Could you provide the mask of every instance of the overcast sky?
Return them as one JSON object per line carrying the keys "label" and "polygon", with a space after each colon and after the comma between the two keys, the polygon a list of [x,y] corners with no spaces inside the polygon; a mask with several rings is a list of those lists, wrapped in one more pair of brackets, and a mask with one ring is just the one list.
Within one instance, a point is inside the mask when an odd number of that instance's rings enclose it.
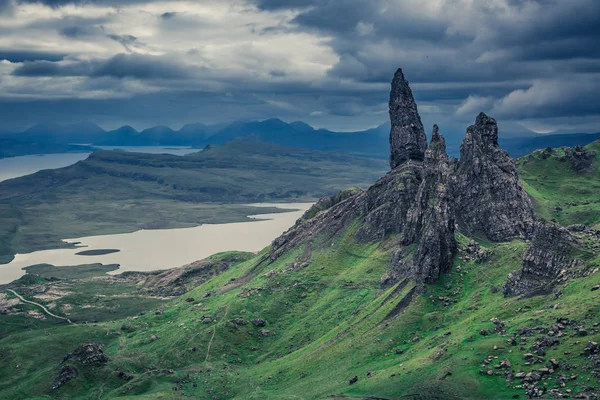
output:
{"label": "overcast sky", "polygon": [[411,84],[426,126],[438,123],[442,131],[463,131],[480,110],[487,112],[513,131],[520,125],[542,132],[568,128],[583,131],[600,131],[600,0],[227,0],[169,1],[135,0],[0,0],[0,122],[5,127],[25,127],[38,122],[58,122],[93,121],[108,129],[127,123],[139,129],[163,123],[176,128],[191,122],[217,123],[241,119],[264,119],[278,116],[286,121],[303,120],[315,126],[341,130],[358,130],[386,122],[389,83],[397,67],[402,67]]}

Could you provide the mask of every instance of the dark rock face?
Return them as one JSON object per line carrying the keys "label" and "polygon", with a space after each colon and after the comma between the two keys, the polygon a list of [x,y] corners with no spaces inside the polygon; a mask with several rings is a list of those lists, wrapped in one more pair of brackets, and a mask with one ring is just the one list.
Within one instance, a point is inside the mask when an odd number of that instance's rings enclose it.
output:
{"label": "dark rock face", "polygon": [[57,389],[65,384],[69,381],[78,377],[78,372],[76,368],[70,365],[63,365],[60,369],[56,378],[53,384],[52,389]]}
{"label": "dark rock face", "polygon": [[403,234],[403,245],[418,244],[409,262],[403,261],[407,258],[404,249],[398,249],[393,254],[390,274],[395,282],[405,276],[409,276],[418,281],[429,282],[435,282],[441,274],[449,271],[457,248],[454,235],[454,187],[452,179],[452,172],[446,151],[445,139],[439,134],[437,124],[433,130],[431,143],[425,154],[425,159],[423,177],[412,206],[408,211]]}
{"label": "dark rock face", "polygon": [[477,116],[475,124],[469,127],[460,148],[461,156],[457,171],[457,187],[456,210],[458,223],[467,235],[484,234],[493,241],[504,241],[515,238],[529,238],[533,232],[534,214],[530,200],[519,181],[514,160],[498,144],[498,130],[496,120],[482,113]]}
{"label": "dark rock face", "polygon": [[540,222],[535,224],[535,229],[531,245],[524,253],[520,270],[509,275],[503,289],[504,296],[513,296],[526,294],[547,289],[556,281],[565,278],[577,268],[583,264],[582,260],[573,256],[574,251],[578,245],[578,240],[566,229],[552,223]]}
{"label": "dark rock face", "polygon": [[391,234],[402,233],[405,229],[409,211],[418,193],[423,177],[424,169],[422,164],[406,163],[391,171],[375,183],[366,193],[363,208],[364,221],[357,235],[358,242],[368,242],[381,240]]}
{"label": "dark rock face", "polygon": [[588,151],[582,146],[576,146],[572,148],[570,147],[564,147],[563,149],[565,153],[565,158],[571,165],[573,169],[576,173],[583,173],[591,171],[593,166],[593,162],[596,155],[596,153],[592,151]]}
{"label": "dark rock face", "polygon": [[412,92],[405,78],[401,69],[398,69],[393,78],[389,104],[389,113],[392,126],[390,136],[390,160],[391,168],[393,169],[409,160],[413,160],[422,161],[427,147],[427,139],[425,133]]}

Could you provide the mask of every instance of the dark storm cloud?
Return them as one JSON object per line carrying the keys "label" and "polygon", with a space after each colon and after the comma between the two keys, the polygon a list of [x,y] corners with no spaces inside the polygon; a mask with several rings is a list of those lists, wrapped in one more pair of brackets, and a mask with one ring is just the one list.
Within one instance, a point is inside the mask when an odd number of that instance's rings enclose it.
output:
{"label": "dark storm cloud", "polygon": [[324,3],[322,0],[255,0],[254,2],[260,9],[267,10],[274,10],[296,8],[302,8]]}
{"label": "dark storm cloud", "polygon": [[13,76],[24,77],[62,77],[85,76],[92,78],[105,77],[120,78],[130,78],[146,80],[161,79],[182,79],[192,77],[193,71],[167,59],[162,57],[137,54],[119,54],[107,60],[77,61],[56,62],[42,61],[27,62],[13,71]]}
{"label": "dark storm cloud", "polygon": [[[72,4],[76,5],[80,5],[93,4],[115,6],[131,4],[140,4],[147,3],[161,0],[16,0],[17,3],[26,4],[42,4],[54,8]],[[1,1],[7,1],[5,0],[0,0]]]}
{"label": "dark storm cloud", "polygon": [[[237,113],[249,118],[284,117],[314,120],[326,125],[332,121],[358,121],[357,129],[385,122],[390,79],[396,68],[402,67],[410,81],[424,120],[443,123],[450,127],[464,126],[480,111],[486,111],[505,121],[546,120],[574,117],[600,122],[599,74],[600,68],[600,0],[515,0],[475,1],[457,0],[435,1],[399,0],[246,0],[249,6],[245,13],[259,12],[266,16],[291,10],[286,17],[273,18],[268,24],[245,20],[239,23],[259,35],[271,59],[253,59],[254,49],[240,49],[235,46],[238,39],[220,19],[161,5],[150,18],[156,23],[149,38],[133,26],[111,24],[121,5],[149,3],[153,0],[21,0],[20,3],[42,3],[55,8],[68,4],[111,5],[117,12],[104,16],[91,13],[85,16],[30,22],[26,29],[52,29],[72,45],[111,46],[110,51],[98,54],[73,53],[69,55],[15,52],[5,58],[17,64],[11,74],[20,79],[43,77],[84,77],[80,88],[119,94],[121,79],[139,80],[143,90],[145,81],[155,88],[160,86],[160,94],[134,95],[128,99],[90,100],[70,100],[69,108],[81,101],[80,113],[93,115],[100,107],[125,120],[128,111],[136,121],[161,117],[175,120],[185,115],[196,115],[195,120],[210,119],[216,115],[233,119]],[[317,37],[337,56],[315,61],[309,57],[287,65],[269,40],[298,34]],[[172,52],[167,41],[155,43],[153,39],[171,36],[172,43],[194,37],[199,26],[211,27],[203,33],[211,40],[187,43],[185,48]],[[301,74],[304,65],[331,65],[327,72]],[[179,103],[178,97],[191,103],[179,106],[188,111],[181,113],[167,105],[167,101]],[[229,49],[221,59],[219,53],[212,53],[223,41]],[[0,14],[3,2],[8,13],[13,11],[14,1],[0,0]],[[115,46],[110,40],[120,44],[128,54],[113,55]],[[46,100],[43,107],[65,116],[61,108],[50,107]],[[209,94],[189,90],[198,87],[215,89]],[[164,56],[137,54],[148,52]],[[307,51],[298,45],[298,52]],[[145,101],[145,108],[136,104]]]}
{"label": "dark storm cloud", "polygon": [[58,29],[59,34],[64,37],[75,39],[90,37],[102,34],[104,31],[102,27],[97,25],[85,25],[81,25],[69,26]]}
{"label": "dark storm cloud", "polygon": [[63,59],[67,54],[52,53],[21,50],[12,50],[0,49],[0,60],[5,60],[9,61],[13,63],[20,63],[30,61],[44,60],[49,61],[59,61]]}
{"label": "dark storm cloud", "polygon": [[13,0],[0,0],[0,14],[10,14],[14,11],[14,7],[15,5]]}
{"label": "dark storm cloud", "polygon": [[[321,32],[331,37],[329,43],[340,58],[327,74],[334,79],[349,79],[358,83],[389,82],[391,72],[401,65],[414,86],[417,99],[433,102],[471,98],[471,104],[492,111],[505,118],[545,118],[550,116],[599,115],[600,99],[593,94],[598,91],[596,74],[600,68],[600,2],[595,0],[551,1],[511,1],[508,10],[499,9],[491,2],[476,3],[465,12],[468,18],[461,22],[458,15],[447,14],[460,1],[449,1],[439,12],[423,13],[408,9],[405,2],[371,0],[307,1],[297,2],[291,7],[306,6],[293,20],[299,29]],[[283,1],[259,1],[255,3],[264,10],[287,7]],[[342,102],[335,112],[352,113],[358,103]],[[465,84],[461,89],[452,84]]]}

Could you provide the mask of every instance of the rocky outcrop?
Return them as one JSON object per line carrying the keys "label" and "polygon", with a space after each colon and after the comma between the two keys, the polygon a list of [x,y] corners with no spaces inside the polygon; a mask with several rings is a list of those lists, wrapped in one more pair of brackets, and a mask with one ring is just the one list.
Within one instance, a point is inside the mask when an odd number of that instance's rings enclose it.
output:
{"label": "rocky outcrop", "polygon": [[470,235],[483,234],[493,241],[504,241],[516,238],[529,238],[533,232],[534,214],[530,199],[519,181],[514,160],[498,144],[498,129],[496,120],[482,113],[477,116],[475,124],[469,127],[460,149],[461,156],[456,174],[457,180],[456,214],[458,223],[465,234]]}
{"label": "rocky outcrop", "polygon": [[391,122],[390,143],[390,161],[392,170],[408,160],[413,160],[422,161],[427,147],[427,140],[423,126],[410,88],[408,82],[405,78],[401,69],[398,69],[393,78],[390,95],[389,104],[389,113]]}
{"label": "rocky outcrop", "polygon": [[502,241],[514,238],[529,238],[533,232],[534,216],[530,201],[519,182],[514,161],[498,145],[498,129],[495,120],[482,113],[477,118],[475,125],[469,127],[461,149],[461,161],[449,160],[444,139],[435,125],[429,147],[411,90],[401,70],[398,70],[393,78],[389,104],[392,127],[390,134],[390,158],[392,170],[367,190],[350,190],[319,201],[289,230],[273,242],[269,256],[273,261],[292,248],[301,245],[308,249],[318,236],[320,243],[326,243],[337,234],[343,232],[354,222],[358,225],[353,238],[358,242],[384,242],[387,248],[392,247],[390,266],[382,280],[384,284],[392,284],[407,278],[422,283],[435,282],[441,274],[450,270],[456,253],[455,228],[457,224],[465,234],[482,234],[494,241]]}
{"label": "rocky outcrop", "polygon": [[428,282],[435,282],[441,274],[449,271],[457,248],[454,233],[455,226],[454,217],[454,188],[451,169],[446,151],[445,139],[439,134],[437,125],[434,125],[431,142],[425,154],[423,177],[414,202],[408,211],[403,233],[403,246],[417,244],[412,257],[408,258],[406,252],[407,247],[397,249],[393,255],[389,276],[395,281],[407,276],[419,281]]}
{"label": "rocky outcrop", "polygon": [[103,348],[103,344],[97,343],[89,343],[76,348],[73,352],[67,355],[64,359],[73,359],[83,364],[102,364],[108,362],[109,358],[104,353]]}
{"label": "rocky outcrop", "polygon": [[69,365],[62,365],[55,379],[53,384],[52,389],[57,389],[65,384],[69,381],[78,377],[79,374],[77,369],[73,366]]}
{"label": "rocky outcrop", "polygon": [[524,253],[520,270],[509,275],[503,289],[504,296],[514,296],[535,293],[550,289],[555,282],[577,274],[577,267],[584,265],[583,261],[575,256],[580,246],[578,240],[566,229],[554,223],[538,222],[535,226],[533,238],[531,245]]}
{"label": "rocky outcrop", "polygon": [[595,151],[588,151],[582,146],[576,146],[572,148],[570,147],[564,147],[563,149],[565,154],[564,157],[561,157],[561,160],[567,160],[571,165],[573,169],[576,173],[583,173],[591,171],[593,168],[593,162],[596,155]]}

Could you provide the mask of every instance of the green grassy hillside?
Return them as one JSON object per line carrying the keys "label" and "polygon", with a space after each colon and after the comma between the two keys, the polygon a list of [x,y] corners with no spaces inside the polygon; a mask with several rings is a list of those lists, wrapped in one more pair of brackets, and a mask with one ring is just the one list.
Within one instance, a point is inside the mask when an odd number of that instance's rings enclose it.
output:
{"label": "green grassy hillside", "polygon": [[[5,292],[0,300],[0,309],[9,308],[7,315],[0,315],[0,337],[0,397],[10,399],[173,399],[185,397],[204,399],[489,399],[529,398],[523,384],[532,379],[547,391],[542,398],[553,398],[556,390],[571,397],[592,398],[600,386],[599,375],[600,305],[598,240],[581,240],[581,259],[595,272],[587,276],[560,282],[551,292],[534,296],[504,298],[502,287],[509,273],[520,270],[523,253],[531,245],[524,241],[493,244],[481,241],[481,257],[473,254],[469,238],[456,233],[459,250],[451,270],[434,284],[419,286],[405,280],[383,289],[380,280],[388,269],[395,236],[378,243],[358,244],[354,237],[363,223],[360,218],[336,236],[321,236],[273,261],[265,248],[260,254],[224,253],[209,258],[202,266],[202,283],[180,297],[156,297],[157,273],[56,281],[30,275],[13,285],[13,289],[32,300],[53,307],[75,321],[74,325],[50,318],[36,319],[26,313],[40,310],[31,304],[15,303],[13,294]],[[582,202],[574,191],[595,190],[599,175],[573,176],[565,164],[536,157],[518,161],[525,185],[537,202],[538,214],[565,223],[595,221],[595,205],[590,201],[587,217],[573,213],[552,214],[554,205],[564,203],[561,192],[572,202]],[[88,343],[102,344],[108,360],[87,363],[65,355]],[[78,375],[54,390],[57,375],[68,366],[75,368]],[[166,287],[186,287],[183,274],[173,280],[160,279]],[[68,294],[53,299],[42,296],[57,287]],[[113,319],[101,310],[116,310]],[[213,266],[226,264],[217,275]],[[135,304],[132,295],[144,299]],[[570,190],[562,188],[563,183],[572,185]]]}
{"label": "green grassy hillside", "polygon": [[523,157],[517,160],[520,178],[529,194],[535,199],[534,205],[538,214],[548,220],[555,219],[563,225],[578,224],[585,224],[596,225],[600,224],[600,167],[598,160],[600,156],[600,142],[595,141],[585,147],[586,151],[596,151],[597,157],[591,170],[583,173],[576,173],[568,161],[560,161],[565,152],[561,149],[555,149],[553,154],[547,158],[544,158],[544,150],[538,150],[528,156]]}
{"label": "green grassy hillside", "polygon": [[[505,299],[499,291],[508,273],[517,269],[526,243],[514,242],[494,246],[486,262],[478,263],[461,251],[452,272],[433,285],[418,290],[412,283],[402,282],[386,290],[379,290],[379,277],[386,271],[389,258],[384,245],[357,245],[352,241],[353,227],[332,244],[313,252],[308,260],[302,249],[270,264],[261,255],[242,262],[186,294],[141,315],[90,325],[40,322],[0,340],[2,398],[33,398],[46,395],[62,399],[89,398],[171,399],[187,395],[196,398],[242,399],[391,398],[409,397],[423,399],[480,398],[499,399],[525,397],[517,382],[507,383],[504,369],[498,367],[503,360],[510,360],[512,374],[542,369],[554,358],[562,366],[544,382],[550,387],[560,386],[561,376],[567,374],[566,388],[578,393],[597,383],[590,361],[580,355],[589,341],[600,340],[597,316],[600,312],[599,292],[589,290],[600,282],[598,274],[567,283],[558,299],[554,294],[525,299]],[[103,343],[110,361],[96,366],[73,364],[83,374],[54,391],[51,387],[64,356],[79,345],[91,342]],[[565,326],[560,342],[548,349],[543,362],[529,365],[522,356],[562,318],[575,323]],[[24,323],[22,315],[3,316],[3,322],[18,325]],[[587,329],[585,338],[575,334],[582,327]],[[118,377],[121,372],[133,377],[130,381]],[[264,326],[255,326],[252,321],[264,319]],[[359,380],[351,386],[347,381],[356,375]],[[532,329],[532,333],[518,335],[521,329]]]}

